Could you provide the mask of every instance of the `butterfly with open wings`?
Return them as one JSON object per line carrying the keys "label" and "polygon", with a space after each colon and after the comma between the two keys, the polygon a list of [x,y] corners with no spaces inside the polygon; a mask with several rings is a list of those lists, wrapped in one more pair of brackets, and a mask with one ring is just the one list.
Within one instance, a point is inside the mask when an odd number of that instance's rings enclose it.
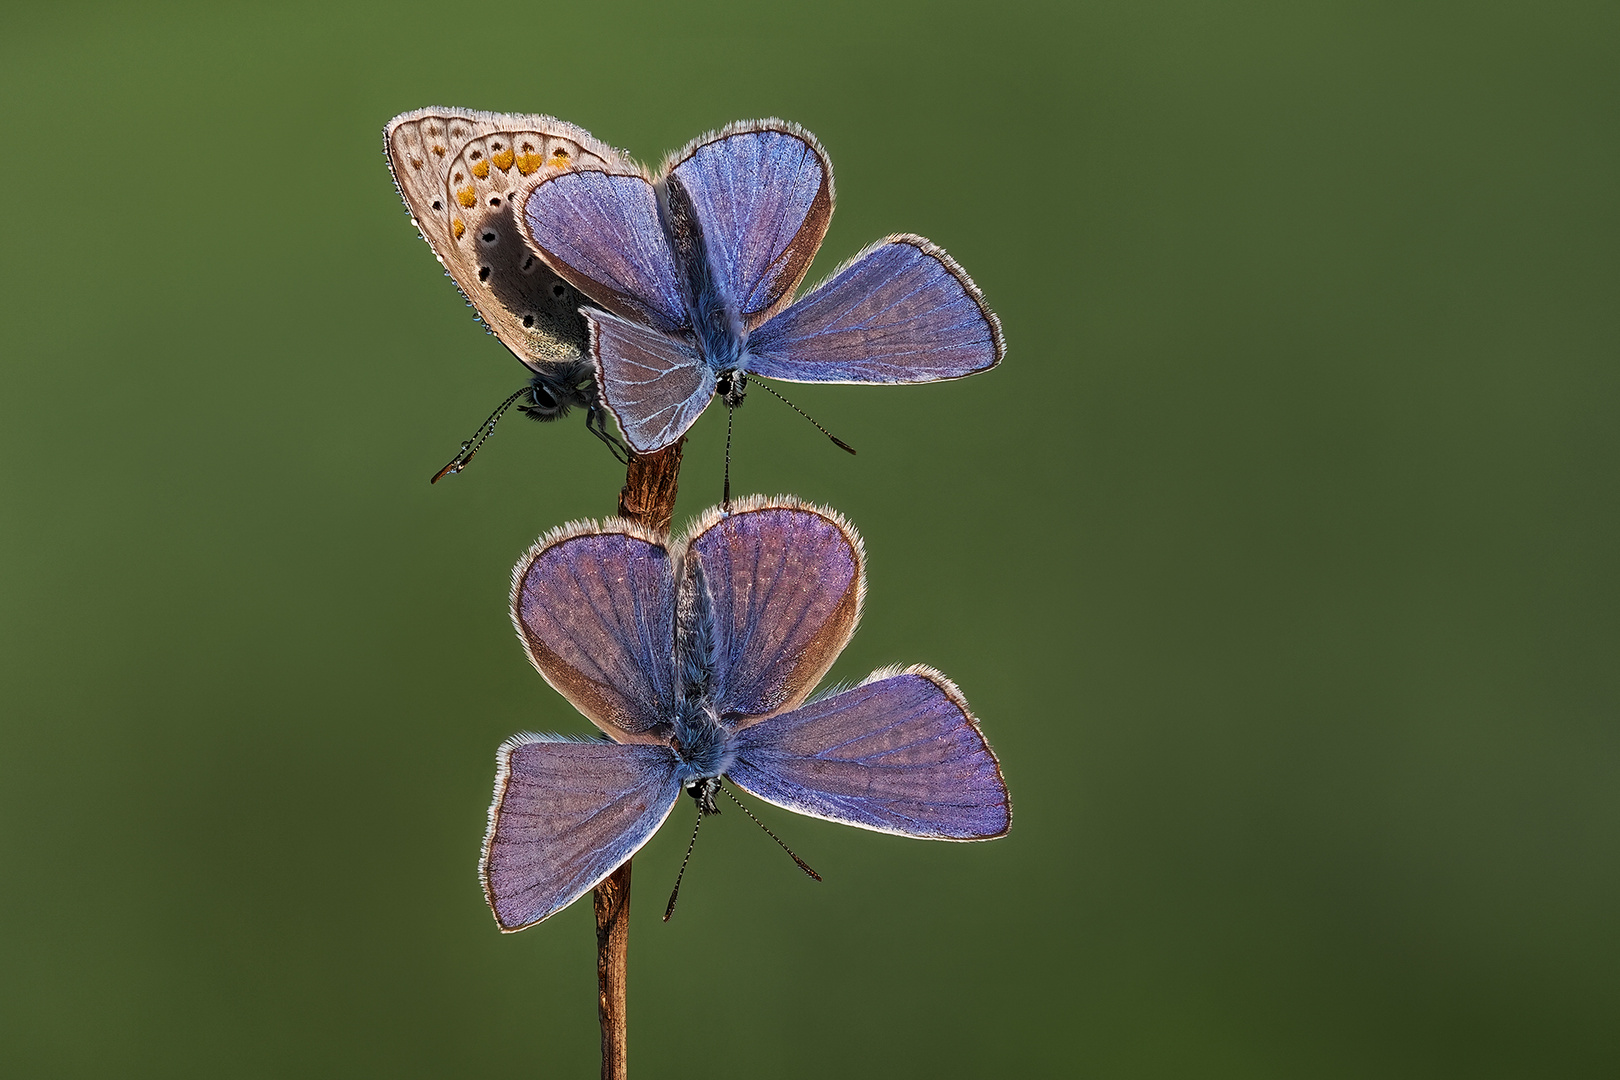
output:
{"label": "butterfly with open wings", "polygon": [[612,411],[627,442],[638,453],[654,452],[679,440],[717,392],[729,406],[740,403],[750,375],[787,381],[886,384],[929,382],[964,377],[996,366],[1005,352],[1000,325],[970,278],[944,251],[920,236],[893,235],[860,252],[802,298],[793,298],[827,230],[835,202],[829,158],[813,135],[783,120],[738,123],[700,138],[668,158],[656,176],[624,163],[594,162],[537,181],[523,199],[519,225],[552,269],[602,309],[585,309],[601,402]]}
{"label": "butterfly with open wings", "polygon": [[516,931],[547,918],[591,890],[650,839],[686,791],[695,799],[701,821],[724,780],[775,805],[816,817],[907,837],[966,841],[1006,835],[1011,809],[999,765],[959,690],[941,673],[922,666],[879,670],[858,686],[811,699],[811,693],[856,630],[864,595],[864,553],[859,535],[838,514],[794,500],[753,497],[703,515],[684,539],[673,541],[624,520],[568,524],[542,538],[513,570],[512,617],[531,660],[548,682],[614,741],[520,734],[502,746],[479,876],[501,930]]}

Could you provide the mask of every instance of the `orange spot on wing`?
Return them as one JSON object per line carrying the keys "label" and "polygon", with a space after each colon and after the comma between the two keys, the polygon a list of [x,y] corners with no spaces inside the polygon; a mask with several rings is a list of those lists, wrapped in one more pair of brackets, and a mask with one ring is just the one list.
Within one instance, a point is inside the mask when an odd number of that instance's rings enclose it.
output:
{"label": "orange spot on wing", "polygon": [[536,153],[523,153],[516,156],[516,163],[519,170],[523,175],[528,175],[533,173],[546,163],[543,155]]}
{"label": "orange spot on wing", "polygon": [[452,229],[455,239],[460,240],[465,233],[466,228],[462,220],[458,218],[453,221]]}
{"label": "orange spot on wing", "polygon": [[509,149],[504,149],[498,151],[492,155],[491,159],[496,166],[504,172],[510,169],[514,163],[515,157],[514,153]]}
{"label": "orange spot on wing", "polygon": [[481,160],[472,166],[471,170],[474,176],[480,179],[486,178],[489,173],[489,165],[488,161]]}
{"label": "orange spot on wing", "polygon": [[456,193],[457,201],[465,208],[472,208],[477,202],[475,188],[469,185]]}
{"label": "orange spot on wing", "polygon": [[570,163],[570,156],[566,150],[559,148],[554,150],[549,163],[552,167],[560,168],[567,167]]}

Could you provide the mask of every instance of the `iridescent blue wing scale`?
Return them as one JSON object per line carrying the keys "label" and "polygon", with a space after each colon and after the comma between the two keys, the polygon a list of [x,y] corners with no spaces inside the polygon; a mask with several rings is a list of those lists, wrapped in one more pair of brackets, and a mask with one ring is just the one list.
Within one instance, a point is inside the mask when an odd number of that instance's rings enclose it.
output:
{"label": "iridescent blue wing scale", "polygon": [[668,748],[571,741],[525,734],[508,741],[499,751],[497,778],[480,867],[487,900],[502,931],[513,932],[543,920],[591,890],[643,846],[665,820],[680,795],[675,756]]}
{"label": "iridescent blue wing scale", "polygon": [[534,186],[523,202],[524,231],[529,241],[558,274],[603,307],[623,317],[673,334],[689,324],[683,285],[660,218],[654,185],[641,175],[586,170],[553,177]]}
{"label": "iridescent blue wing scale", "polygon": [[639,453],[649,453],[675,442],[691,425],[713,397],[717,376],[689,342],[609,314],[587,310],[591,355],[597,363],[597,381],[603,403],[613,412],[628,443]]}
{"label": "iridescent blue wing scale", "polygon": [[968,276],[944,251],[922,237],[903,235],[887,238],[853,258],[826,281],[754,332],[749,339],[746,369],[753,374],[789,381],[896,384],[938,381],[963,377],[996,366],[1005,352],[999,323]]}
{"label": "iridescent blue wing scale", "polygon": [[765,321],[789,300],[805,274],[827,230],[835,200],[830,160],[810,133],[778,119],[737,124],[694,141],[665,162],[666,182],[688,198],[701,225],[712,273],[723,294],[735,304],[746,329]]}
{"label": "iridescent blue wing scale", "polygon": [[[702,586],[708,590],[715,645],[712,700],[724,723],[733,727],[757,722],[760,717],[799,705],[821,679],[857,628],[864,592],[864,557],[859,537],[837,514],[803,504],[755,498],[734,503],[729,514],[712,513],[697,524],[685,547],[685,562],[702,565]],[[688,566],[681,589],[698,588]]]}
{"label": "iridescent blue wing scale", "polygon": [[516,566],[511,600],[513,621],[534,665],[551,685],[602,730],[620,742],[657,742],[677,694],[673,656],[675,593],[670,554],[661,543],[626,522],[586,523],[567,525],[542,538]]}
{"label": "iridescent blue wing scale", "polygon": [[741,730],[734,740],[737,760],[727,775],[739,787],[786,809],[840,823],[917,838],[980,841],[1005,835],[1010,825],[1010,804],[997,762],[960,693],[942,674],[921,666],[899,672],[879,672],[861,686],[819,700]]}

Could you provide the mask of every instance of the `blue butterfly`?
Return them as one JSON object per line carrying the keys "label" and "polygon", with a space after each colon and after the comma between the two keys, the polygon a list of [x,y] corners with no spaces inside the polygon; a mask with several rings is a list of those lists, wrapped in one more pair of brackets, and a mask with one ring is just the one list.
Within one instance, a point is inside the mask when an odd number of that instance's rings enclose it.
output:
{"label": "blue butterfly", "polygon": [[729,514],[712,509],[677,543],[622,520],[568,524],[542,538],[513,570],[512,617],[531,660],[547,681],[614,741],[591,741],[522,734],[502,745],[479,876],[501,930],[516,931],[547,918],[591,890],[649,841],[686,791],[709,814],[723,779],[771,803],[815,817],[909,837],[979,841],[1006,835],[1011,811],[999,765],[959,690],[943,674],[923,666],[879,670],[857,687],[809,697],[856,629],[864,594],[864,557],[860,537],[836,514],[790,500],[753,498],[738,502]]}
{"label": "blue butterfly", "polygon": [[969,277],[944,251],[922,237],[896,234],[865,249],[797,302],[792,299],[825,235],[835,203],[831,163],[813,135],[781,120],[739,123],[700,138],[666,160],[656,180],[627,166],[592,165],[546,179],[532,189],[523,204],[522,225],[530,242],[556,273],[605,310],[585,309],[600,395],[635,452],[650,453],[679,440],[717,392],[731,406],[741,402],[748,375],[802,382],[915,383],[958,378],[994,367],[1005,353],[1000,324]]}

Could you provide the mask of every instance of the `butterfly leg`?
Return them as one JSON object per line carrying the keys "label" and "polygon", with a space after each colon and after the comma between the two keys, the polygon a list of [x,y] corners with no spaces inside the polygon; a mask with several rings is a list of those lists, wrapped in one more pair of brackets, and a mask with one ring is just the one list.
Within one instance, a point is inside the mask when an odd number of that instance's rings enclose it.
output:
{"label": "butterfly leg", "polygon": [[625,465],[629,464],[629,449],[615,436],[606,429],[606,411],[598,404],[594,403],[587,407],[586,422],[587,430],[607,445],[616,460]]}

